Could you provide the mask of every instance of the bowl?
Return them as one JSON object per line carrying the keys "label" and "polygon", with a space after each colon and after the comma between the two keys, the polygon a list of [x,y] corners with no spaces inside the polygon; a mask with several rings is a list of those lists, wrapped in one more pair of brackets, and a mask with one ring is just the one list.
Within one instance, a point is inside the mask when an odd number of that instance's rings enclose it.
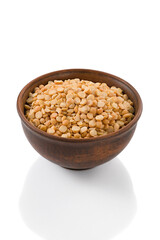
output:
{"label": "bowl", "polygon": [[[104,163],[112,159],[118,155],[127,145],[130,141],[135,131],[137,124],[142,112],[142,102],[140,97],[138,93],[132,85],[120,78],[110,74],[103,72],[94,70],[82,69],[67,69],[53,72],[43,75],[33,80],[26,85],[21,91],[18,97],[17,102],[17,110],[20,117],[23,129],[26,136],[28,140],[35,150],[41,155],[45,158],[63,167],[71,169],[85,169],[92,168],[96,166]],[[135,110],[135,115],[132,121],[122,128],[116,132],[106,135],[93,138],[79,139],[69,139],[51,135],[39,129],[31,124],[26,118],[24,114],[24,105],[28,96],[29,92],[33,91],[35,87],[41,84],[45,84],[49,81],[61,79],[62,80],[76,78],[93,81],[94,82],[101,82],[107,83],[108,86],[113,86],[119,87],[124,90],[124,91],[133,102]]]}

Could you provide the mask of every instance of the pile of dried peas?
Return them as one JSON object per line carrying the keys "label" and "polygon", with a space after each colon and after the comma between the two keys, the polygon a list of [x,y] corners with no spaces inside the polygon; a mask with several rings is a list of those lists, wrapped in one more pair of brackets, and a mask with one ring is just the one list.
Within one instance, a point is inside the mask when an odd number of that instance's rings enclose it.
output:
{"label": "pile of dried peas", "polygon": [[42,130],[50,134],[67,138],[87,138],[100,136],[115,132],[130,122],[134,116],[134,110],[133,103],[123,91],[123,90],[114,86],[110,87],[105,83],[95,82],[77,79],[59,80],[50,81],[45,85],[41,85],[35,88],[33,93],[30,93],[25,105],[25,114],[30,123]]}

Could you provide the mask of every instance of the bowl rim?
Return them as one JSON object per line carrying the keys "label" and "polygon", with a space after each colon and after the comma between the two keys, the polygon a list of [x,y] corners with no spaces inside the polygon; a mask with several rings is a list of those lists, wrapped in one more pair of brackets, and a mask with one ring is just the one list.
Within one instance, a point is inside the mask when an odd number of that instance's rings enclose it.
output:
{"label": "bowl rim", "polygon": [[[122,135],[130,129],[135,125],[136,125],[141,115],[143,107],[142,101],[140,96],[136,89],[129,83],[126,81],[112,74],[105,72],[96,70],[88,69],[74,68],[72,69],[67,69],[59,70],[47,73],[40,76],[34,79],[24,86],[22,90],[20,92],[17,99],[17,109],[19,116],[22,121],[29,129],[42,136],[43,137],[48,138],[54,140],[66,142],[73,142],[77,143],[97,141],[101,141],[107,139]],[[75,71],[82,71],[91,72],[97,74],[102,74],[107,75],[110,77],[114,78],[120,82],[121,82],[127,86],[136,96],[138,104],[137,105],[138,107],[137,112],[131,122],[116,132],[111,133],[106,135],[99,136],[92,138],[79,139],[73,138],[64,138],[59,136],[55,136],[41,130],[30,123],[25,116],[23,111],[21,109],[21,101],[22,97],[27,89],[33,84],[38,81],[50,76],[54,73],[58,73],[59,74],[65,72],[72,72]]]}

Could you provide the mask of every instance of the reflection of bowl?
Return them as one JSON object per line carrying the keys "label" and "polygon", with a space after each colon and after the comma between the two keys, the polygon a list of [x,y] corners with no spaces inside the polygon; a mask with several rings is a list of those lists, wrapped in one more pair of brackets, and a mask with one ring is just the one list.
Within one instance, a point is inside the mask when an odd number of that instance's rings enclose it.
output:
{"label": "reflection of bowl", "polygon": [[[140,117],[142,110],[142,102],[140,97],[136,90],[127,82],[113,75],[99,71],[82,69],[70,69],[68,70],[62,70],[46,74],[37,78],[30,82],[23,88],[18,97],[17,102],[17,109],[22,122],[22,125],[26,136],[31,144],[42,156],[55,163],[67,168],[76,169],[82,169],[91,168],[101,164],[112,159],[124,149],[129,142],[133,135],[137,124],[137,122]],[[111,86],[120,87],[129,97],[133,101],[135,110],[135,116],[131,122],[127,125],[118,131],[107,135],[93,138],[85,139],[68,139],[51,135],[33,126],[26,118],[24,114],[24,105],[28,96],[29,92],[32,92],[35,87],[41,84],[45,84],[49,81],[57,79],[65,80],[66,79],[71,79],[73,78],[78,78],[88,80],[95,82],[104,82]]]}
{"label": "reflection of bowl", "polygon": [[130,176],[122,163],[116,158],[109,162],[100,166],[84,171],[68,171],[53,164],[39,156],[31,168],[30,168],[25,180],[19,202],[20,213],[25,224],[33,231],[45,240],[74,240],[72,239],[80,240],[84,239],[91,240],[110,240],[115,237],[130,224],[134,217],[137,209],[136,198]]}

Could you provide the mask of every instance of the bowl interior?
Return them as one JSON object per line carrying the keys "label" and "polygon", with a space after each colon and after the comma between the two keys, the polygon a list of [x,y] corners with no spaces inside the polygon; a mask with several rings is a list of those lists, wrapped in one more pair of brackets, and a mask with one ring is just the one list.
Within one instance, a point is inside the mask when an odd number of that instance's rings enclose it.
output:
{"label": "bowl interior", "polygon": [[[122,134],[133,128],[136,124],[141,115],[142,109],[142,102],[140,97],[138,93],[133,86],[132,87],[129,83],[118,77],[107,73],[94,70],[82,69],[69,69],[65,70],[62,70],[49,73],[41,76],[33,80],[26,85],[21,91],[18,97],[17,102],[17,109],[20,117],[24,125],[29,129],[39,135],[46,138],[55,139],[58,141],[67,142],[90,142],[118,136],[122,136]],[[107,83],[108,86],[113,86],[120,87],[128,96],[132,101],[134,105],[135,113],[135,117],[125,126],[118,131],[107,135],[101,136],[95,138],[77,139],[62,138],[62,137],[51,135],[45,132],[34,126],[26,119],[24,109],[24,105],[29,94],[29,92],[33,92],[34,88],[41,84],[45,85],[48,81],[59,80],[74,79],[72,78],[77,78],[85,80],[89,80],[95,82],[101,82]]]}

